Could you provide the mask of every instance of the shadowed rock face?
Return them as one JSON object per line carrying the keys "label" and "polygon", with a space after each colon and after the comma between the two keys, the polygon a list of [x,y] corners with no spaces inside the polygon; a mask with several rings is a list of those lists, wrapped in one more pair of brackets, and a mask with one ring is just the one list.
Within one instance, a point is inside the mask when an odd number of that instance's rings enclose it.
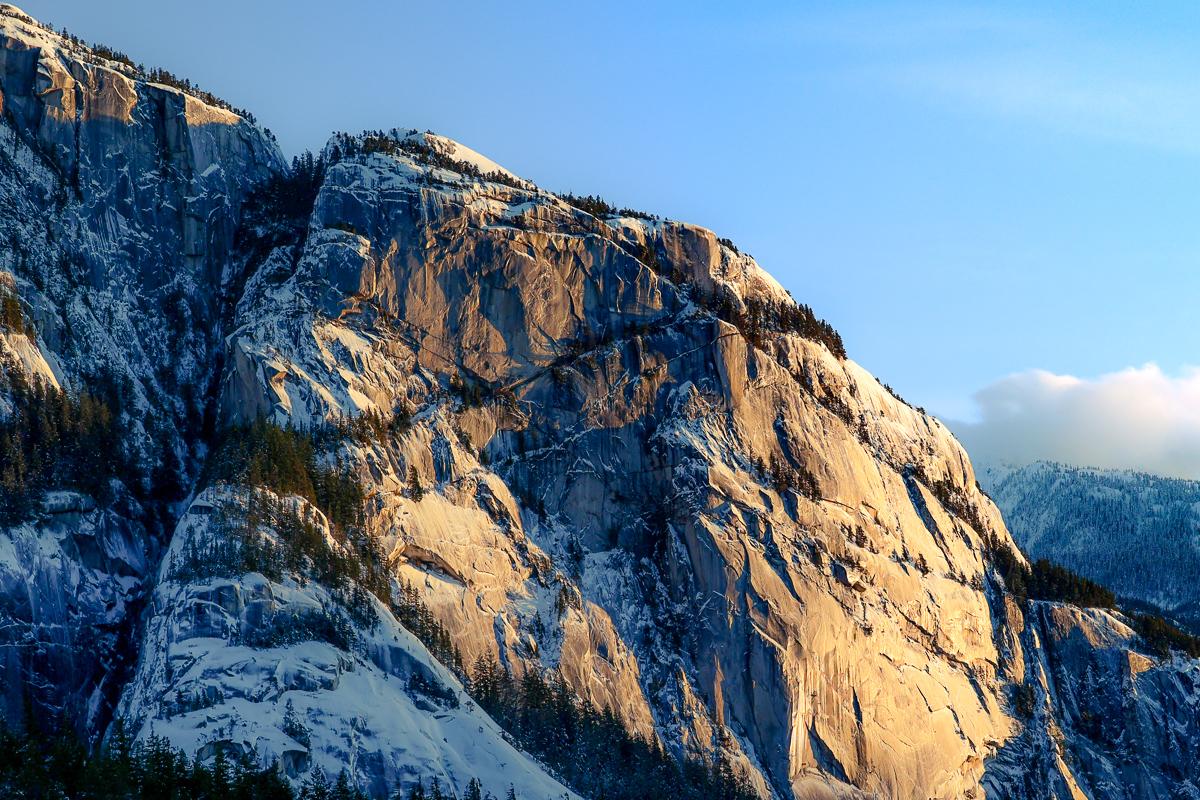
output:
{"label": "shadowed rock face", "polygon": [[1030,688],[1028,713],[1022,732],[1002,746],[990,764],[985,783],[991,796],[1029,800],[1069,797],[1192,797],[1200,764],[1198,718],[1194,711],[1200,671],[1195,660],[1178,657],[1164,659],[1146,656],[1135,634],[1122,620],[1106,612],[1036,602],[1024,616],[1010,604],[1009,613],[1020,635],[1013,643],[1021,679]]}
{"label": "shadowed rock face", "polygon": [[137,81],[123,65],[106,62],[5,6],[0,9],[0,215],[1,271],[10,276],[37,334],[4,334],[0,354],[5,388],[16,373],[49,381],[70,391],[113,385],[122,397],[127,454],[140,471],[110,510],[60,510],[0,534],[0,714],[11,723],[63,711],[93,736],[107,724],[131,655],[130,622],[158,552],[163,511],[152,476],[178,471],[183,482],[194,468],[190,451],[201,426],[205,389],[215,368],[225,294],[236,287],[233,244],[245,192],[284,164],[274,144],[249,123],[172,89]]}
{"label": "shadowed rock face", "polygon": [[60,196],[53,199],[64,209],[71,208],[95,241],[78,255],[86,261],[84,276],[94,289],[135,286],[145,292],[156,292],[179,282],[181,272],[206,289],[197,300],[212,311],[228,265],[242,196],[258,180],[283,166],[278,149],[258,130],[230,112],[210,106],[175,89],[134,79],[123,65],[104,61],[44,30],[12,16],[0,15],[0,90],[5,116],[18,139],[32,148],[43,163],[60,177]]}

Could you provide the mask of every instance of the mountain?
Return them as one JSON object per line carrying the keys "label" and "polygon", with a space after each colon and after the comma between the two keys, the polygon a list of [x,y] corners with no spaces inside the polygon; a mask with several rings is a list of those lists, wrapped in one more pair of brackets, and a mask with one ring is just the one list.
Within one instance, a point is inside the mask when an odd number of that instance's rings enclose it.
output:
{"label": "mountain", "polygon": [[[278,148],[257,128],[238,116],[169,86],[137,78],[133,69],[42,27],[12,6],[0,6],[0,96],[5,124],[0,125],[0,203],[3,219],[4,293],[30,323],[27,329],[9,317],[0,344],[10,386],[14,375],[74,394],[89,392],[120,418],[120,453],[84,448],[63,457],[80,467],[68,486],[49,480],[54,489],[75,489],[95,477],[90,495],[110,493],[106,474],[125,461],[124,490],[106,504],[76,492],[58,492],[45,502],[39,521],[24,520],[0,538],[4,658],[0,667],[4,714],[11,720],[44,708],[68,709],[81,728],[95,735],[107,724],[131,663],[130,627],[175,516],[161,494],[194,478],[196,446],[203,436],[205,387],[217,379],[221,340],[219,321],[237,281],[234,241],[244,200],[251,187],[286,167]],[[12,436],[3,463],[9,506],[25,466]],[[7,410],[13,413],[13,392],[7,392]]]}
{"label": "mountain", "polygon": [[983,470],[979,480],[999,506],[1015,539],[1030,556],[1053,560],[1106,585],[1121,596],[1156,606],[1193,625],[1200,622],[1200,595],[1196,589],[1200,565],[1200,482],[1157,476],[1133,471],[1092,469],[1040,461],[1023,467],[993,467]]}
{"label": "mountain", "polygon": [[0,432],[0,621],[5,719],[29,730],[58,719],[96,746],[164,742],[203,762],[274,764],[296,786],[333,774],[375,796],[437,781],[455,793],[555,797],[1192,797],[1199,774],[1198,663],[1160,644],[1162,631],[1114,608],[1077,608],[1067,593],[1016,594],[1020,575],[1038,585],[960,446],[943,424],[903,402],[845,354],[839,335],[731,243],[702,228],[539,188],[453,140],[412,129],[334,135],[321,154],[285,163],[272,139],[247,116],[182,81],[43,28],[10,5],[0,7],[0,229],[7,237],[3,312],[4,422]]}

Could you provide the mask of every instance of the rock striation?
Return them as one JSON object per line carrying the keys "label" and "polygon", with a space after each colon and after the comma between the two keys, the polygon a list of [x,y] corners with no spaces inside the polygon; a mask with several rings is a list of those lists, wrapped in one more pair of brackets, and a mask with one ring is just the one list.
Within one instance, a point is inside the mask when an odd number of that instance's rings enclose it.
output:
{"label": "rock striation", "polygon": [[[280,424],[309,425],[335,416],[413,408],[413,429],[381,446],[348,450],[373,488],[373,526],[405,580],[419,584],[468,657],[495,652],[515,670],[554,667],[596,704],[619,709],[630,728],[653,730],[679,752],[726,752],[754,775],[763,791],[785,796],[1008,796],[1007,756],[1047,745],[1064,712],[1052,708],[1041,731],[1014,713],[1013,694],[1029,677],[1047,636],[1009,604],[989,564],[988,547],[1012,544],[994,505],[979,491],[967,456],[943,425],[896,398],[865,371],[814,339],[778,330],[765,340],[721,317],[745,320],[758,307],[794,302],[754,262],[701,228],[652,218],[592,215],[488,165],[464,146],[430,134],[395,131],[383,138],[335,139],[325,151],[330,164],[315,202],[306,240],[289,255],[296,266],[249,285],[239,313],[222,401],[229,414],[272,414]],[[1081,783],[1073,761],[1059,754],[1027,796],[1053,796]],[[431,489],[418,501],[407,488],[411,473]],[[713,295],[727,298],[737,314],[714,312]],[[806,489],[782,478],[787,473],[813,476]],[[562,591],[578,599],[578,607],[551,602]]]}

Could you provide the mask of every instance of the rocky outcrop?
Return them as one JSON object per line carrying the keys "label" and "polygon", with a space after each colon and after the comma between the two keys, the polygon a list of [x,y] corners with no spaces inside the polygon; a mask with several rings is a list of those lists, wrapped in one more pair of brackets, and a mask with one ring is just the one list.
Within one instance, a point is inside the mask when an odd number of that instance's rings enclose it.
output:
{"label": "rocky outcrop", "polygon": [[1023,722],[1019,735],[1004,743],[989,764],[985,782],[989,796],[1038,800],[1043,798],[1128,797],[1145,798],[1196,797],[1198,718],[1195,711],[1199,675],[1197,661],[1179,656],[1164,658],[1149,656],[1121,615],[1096,609],[1085,610],[1058,604],[1034,603],[1025,615],[1009,606],[1018,637],[1012,642],[1019,666],[1014,687],[1017,714]]}
{"label": "rocky outcrop", "polygon": [[39,714],[50,708],[63,711],[86,730],[102,729],[111,717],[113,703],[128,676],[123,669],[135,644],[127,625],[136,609],[153,551],[148,549],[145,528],[113,512],[96,509],[89,498],[60,492],[49,497],[43,516],[35,523],[8,528],[0,538],[0,613],[3,624],[0,673],[4,719],[14,725],[24,724],[22,713]]}
{"label": "rocky outcrop", "polygon": [[[372,528],[390,550],[399,576],[418,585],[469,658],[495,651],[513,668],[554,667],[596,704],[616,708],[633,728],[652,728],[675,749],[733,754],[765,791],[800,797],[820,789],[901,797],[979,795],[987,759],[1021,727],[1009,712],[983,537],[1008,538],[993,505],[977,491],[967,457],[942,425],[893,397],[862,369],[803,336],[778,331],[756,342],[704,306],[719,288],[738,309],[793,301],[750,260],[702,229],[658,219],[594,217],[522,182],[484,179],[429,162],[428,149],[473,164],[469,150],[432,135],[397,132],[390,152],[360,152],[367,142],[336,141],[295,271],[251,283],[239,311],[223,396],[230,415],[271,411],[280,423],[308,425],[337,415],[412,409],[412,430],[385,442],[348,451],[372,485]],[[414,500],[406,477],[413,471],[431,491]],[[785,474],[814,476],[803,492]]]}
{"label": "rocky outcrop", "polygon": [[[786,330],[754,331],[754,309],[793,301],[750,260],[701,228],[651,218],[592,216],[491,167],[461,145],[427,134],[394,132],[391,145],[339,138],[325,152],[331,162],[293,270],[265,269],[243,297],[223,391],[229,415],[270,412],[282,424],[313,425],[331,417],[406,408],[413,416],[408,432],[345,452],[372,486],[372,524],[404,580],[417,584],[468,657],[494,652],[515,670],[554,667],[583,695],[684,752],[726,752],[768,792],[781,796],[982,797],[1035,796],[1110,795],[1059,742],[1073,723],[1057,704],[1032,722],[1014,709],[1020,688],[1087,668],[1081,657],[1044,644],[1068,634],[1012,607],[989,564],[988,547],[1011,544],[995,506],[979,491],[966,454],[939,422],[913,409],[823,343]],[[1088,641],[1083,653],[1153,664],[1128,636]],[[1120,695],[1148,720],[1170,715],[1126,684]],[[1036,777],[1014,777],[1035,753],[1046,757]],[[427,491],[417,500],[408,486],[414,473]],[[1167,774],[1194,775],[1172,760]]]}
{"label": "rocky outcrop", "polygon": [[[498,796],[510,789],[529,800],[558,800],[575,797],[508,741],[495,723],[476,707],[457,679],[396,621],[389,608],[371,596],[352,623],[343,595],[298,573],[287,570],[271,579],[259,573],[224,576],[209,546],[228,542],[225,518],[238,516],[231,508],[248,503],[246,494],[224,487],[203,491],[183,517],[161,565],[138,671],[127,690],[120,716],[135,736],[160,735],[204,757],[220,753],[278,763],[289,777],[305,777],[317,769],[332,777],[347,769],[371,796],[389,796],[422,780],[427,787],[433,780],[460,797],[473,777]],[[312,515],[331,548],[342,550],[321,514],[301,501],[291,501],[298,514]],[[253,535],[276,540],[280,531],[265,525]]]}

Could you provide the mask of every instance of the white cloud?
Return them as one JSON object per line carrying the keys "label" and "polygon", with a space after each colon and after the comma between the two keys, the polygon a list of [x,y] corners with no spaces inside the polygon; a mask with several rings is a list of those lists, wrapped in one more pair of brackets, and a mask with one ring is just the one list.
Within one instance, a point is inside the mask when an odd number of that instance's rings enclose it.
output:
{"label": "white cloud", "polygon": [[1176,377],[1169,376],[1153,363],[1139,368],[1130,368],[1089,380],[1037,370],[1008,376],[974,394],[979,421],[949,423],[978,464],[1023,464],[1042,459],[1089,466],[1134,469],[1165,475],[1200,479],[1200,368],[1188,368]]}

